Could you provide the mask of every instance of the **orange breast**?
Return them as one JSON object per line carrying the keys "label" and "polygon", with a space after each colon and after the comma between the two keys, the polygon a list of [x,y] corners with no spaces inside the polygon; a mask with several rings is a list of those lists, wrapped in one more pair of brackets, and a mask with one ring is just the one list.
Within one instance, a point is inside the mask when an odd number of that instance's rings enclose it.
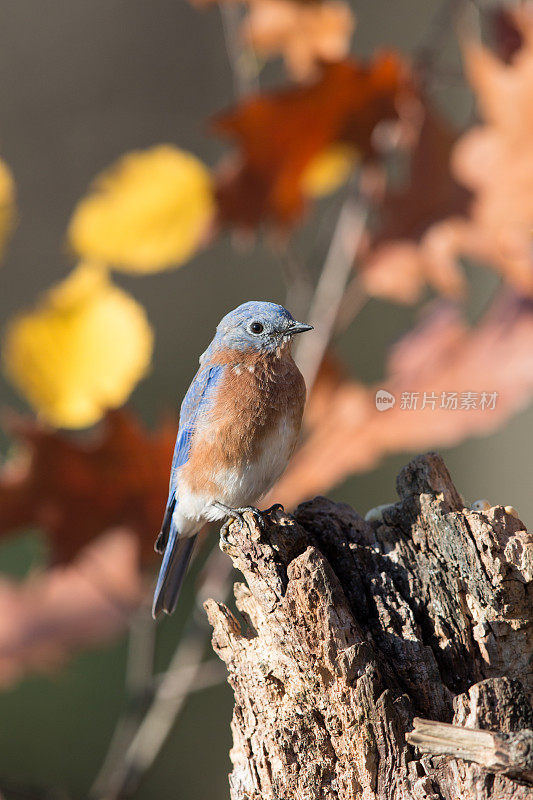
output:
{"label": "orange breast", "polygon": [[219,353],[210,361],[215,364],[223,364],[226,368],[211,409],[194,435],[189,460],[180,473],[180,481],[185,481],[189,491],[210,494],[219,492],[218,481],[230,470],[235,472],[255,468],[265,451],[272,449],[272,438],[278,430],[284,438],[282,450],[290,456],[298,438],[305,401],[306,390],[303,378],[292,358],[287,347],[277,353],[265,355],[250,351],[244,353],[230,350]]}

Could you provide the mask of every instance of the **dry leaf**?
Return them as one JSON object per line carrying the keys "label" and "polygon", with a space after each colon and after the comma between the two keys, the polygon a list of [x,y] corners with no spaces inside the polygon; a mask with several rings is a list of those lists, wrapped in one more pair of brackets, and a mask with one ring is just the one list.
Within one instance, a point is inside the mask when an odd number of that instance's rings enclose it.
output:
{"label": "dry leaf", "polygon": [[2,353],[6,374],[25,396],[41,417],[56,426],[73,428],[89,426],[99,420],[108,408],[115,408],[123,404],[150,364],[153,344],[152,332],[143,308],[125,292],[112,284],[105,270],[91,264],[82,264],[65,280],[50,291],[35,310],[15,318],[7,328]]}
{"label": "dry leaf", "polygon": [[175,425],[167,424],[154,433],[145,432],[131,414],[122,410],[108,414],[101,428],[83,436],[53,432],[31,421],[17,419],[10,423],[8,431],[20,441],[22,450],[18,457],[8,462],[0,472],[0,535],[5,536],[25,527],[37,526],[47,534],[55,561],[64,562],[73,558],[82,547],[112,527],[126,527],[138,537],[140,558],[145,562],[153,557],[153,542],[160,525],[168,491],[168,478],[175,436]]}
{"label": "dry leaf", "polygon": [[[475,92],[484,122],[463,134],[452,148],[453,138],[428,115],[413,157],[410,182],[405,193],[386,199],[384,227],[366,258],[362,275],[363,284],[369,293],[407,302],[417,300],[424,286],[428,283],[446,296],[459,297],[464,291],[464,280],[459,259],[466,256],[500,273],[505,280],[522,294],[533,296],[533,108],[530,100],[533,94],[533,6],[529,4],[505,12],[513,22],[517,33],[504,61],[477,43],[468,43],[464,48],[467,73]],[[451,170],[456,180],[472,192],[469,203],[450,177],[448,166],[451,152]]]}
{"label": "dry leaf", "polygon": [[247,17],[243,23],[243,36],[261,56],[283,55],[289,72],[296,80],[306,79],[312,75],[319,61],[339,61],[349,53],[351,35],[355,26],[355,19],[348,5],[340,0],[326,0],[322,2],[304,3],[291,0],[251,0]]}
{"label": "dry leaf", "polygon": [[262,222],[269,222],[284,228],[294,225],[303,214],[305,205],[303,178],[309,165],[333,145],[341,144],[353,147],[364,162],[376,156],[380,138],[375,135],[379,123],[411,120],[415,103],[408,69],[395,53],[381,53],[369,65],[350,60],[322,65],[320,78],[313,82],[259,95],[244,101],[232,110],[218,116],[214,123],[216,131],[237,141],[240,153],[219,169],[216,193],[220,221],[224,224],[253,229]]}
{"label": "dry leaf", "polygon": [[420,243],[425,243],[425,236],[435,222],[452,214],[458,214],[467,210],[468,192],[457,184],[450,171],[449,160],[456,137],[447,123],[434,110],[426,106],[415,147],[411,153],[409,172],[403,188],[388,190],[380,204],[381,223],[364,260],[361,276],[362,284],[369,294],[405,303],[412,303],[418,300],[427,283],[446,296],[456,298],[464,293],[464,277],[454,258],[436,263]]}
{"label": "dry leaf", "polygon": [[509,10],[520,34],[519,48],[513,47],[506,62],[475,42],[465,45],[465,58],[468,75],[475,91],[484,123],[468,130],[456,143],[452,156],[452,165],[455,177],[474,193],[468,216],[460,217],[453,216],[433,225],[422,238],[418,257],[428,269],[447,275],[457,274],[459,256],[467,256],[499,272],[508,283],[524,295],[533,296],[533,151],[531,144],[533,133],[533,113],[530,99],[533,93],[533,7],[529,5]]}
{"label": "dry leaf", "polygon": [[525,296],[533,296],[533,256],[521,258],[505,258],[502,253],[498,253],[494,241],[489,233],[472,219],[456,217],[452,217],[432,226],[422,240],[419,255],[423,260],[428,274],[456,274],[458,261],[461,256],[470,258],[499,273],[510,286]]}
{"label": "dry leaf", "polygon": [[[455,307],[445,304],[435,307],[423,322],[397,345],[390,358],[387,377],[377,386],[370,388],[352,381],[339,382],[336,373],[327,409],[318,417],[315,409],[308,419],[308,437],[266,502],[280,502],[293,506],[302,500],[327,491],[350,474],[372,469],[386,454],[452,445],[468,437],[492,432],[528,403],[533,393],[533,306],[531,301],[504,294],[499,298],[481,321],[473,328],[468,327]],[[397,398],[394,407],[380,412],[376,407],[377,390],[386,390]],[[410,410],[401,407],[403,393],[418,394],[418,410]],[[481,408],[482,395],[497,392],[495,409]],[[450,402],[449,393],[457,393],[457,409],[440,408],[441,402]],[[468,399],[467,393],[474,393],[478,408],[460,408]],[[435,395],[435,409],[429,404],[422,408],[425,391],[427,400]]]}
{"label": "dry leaf", "polygon": [[468,131],[457,144],[453,156],[453,168],[458,179],[474,192],[474,198],[471,209],[471,223],[492,243],[493,259],[502,271],[507,264],[511,270],[509,277],[516,284],[515,276],[520,275],[519,289],[533,293],[532,262],[533,240],[533,107],[533,11],[530,5],[516,18],[525,41],[522,47],[516,51],[508,65],[479,44],[469,43],[465,48],[465,58],[468,77],[475,91],[478,105],[485,123]]}
{"label": "dry leaf", "polygon": [[91,193],[78,203],[70,223],[68,233],[69,241],[75,252],[85,258],[102,262],[127,271],[146,273],[180,265],[189,259],[200,245],[210,223],[214,207],[210,173],[202,162],[194,156],[171,145],[160,145],[144,151],[135,151],[124,156],[114,165],[96,178]]}
{"label": "dry leaf", "polygon": [[132,613],[141,603],[145,586],[139,567],[138,542],[134,534],[125,528],[108,532],[82,551],[73,563],[66,566],[59,566],[45,572],[31,574],[23,583],[0,577],[0,686],[7,686],[27,672],[45,672],[57,668],[75,652],[114,637],[126,627]]}

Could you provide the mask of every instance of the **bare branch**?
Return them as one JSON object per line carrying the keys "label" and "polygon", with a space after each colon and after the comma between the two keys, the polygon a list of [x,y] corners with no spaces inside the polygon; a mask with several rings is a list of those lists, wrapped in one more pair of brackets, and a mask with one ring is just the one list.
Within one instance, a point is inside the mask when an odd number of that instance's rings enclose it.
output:
{"label": "bare branch", "polygon": [[296,319],[304,319],[308,312],[313,292],[313,282],[310,274],[301,257],[294,249],[291,243],[287,243],[279,254],[279,260],[286,289],[286,297],[285,304],[291,311]]}
{"label": "bare branch", "polygon": [[[121,758],[106,759],[106,765],[91,794],[101,800],[114,800],[131,796],[145,772],[150,768],[167,738],[187,698],[193,691],[213,685],[220,681],[221,673],[209,662],[202,664],[210,630],[203,614],[195,614],[180,640],[167,669],[156,683],[157,688],[149,708],[130,733],[127,748],[121,752]],[[201,584],[197,593],[198,608],[205,597],[212,594],[224,598],[229,592],[232,567],[230,560],[222,555],[218,548],[214,548],[209,557],[201,577]]]}
{"label": "bare branch", "polygon": [[242,34],[242,27],[245,23],[238,3],[224,2],[219,4],[219,8],[222,22],[225,44],[233,76],[234,90],[237,97],[241,97],[259,89],[259,67],[254,50],[249,46],[245,45]]}
{"label": "bare branch", "polygon": [[353,267],[354,260],[363,238],[368,212],[367,205],[360,196],[349,196],[342,207],[311,305],[308,320],[315,328],[314,335],[307,337],[303,337],[298,344],[295,356],[309,389],[314,383],[317,373],[334,331],[338,313],[344,296],[345,288]]}
{"label": "bare branch", "polygon": [[103,764],[93,783],[90,794],[95,797],[105,796],[109,782],[116,769],[116,765],[121,761],[142,719],[153,693],[153,662],[156,628],[153,622],[149,605],[145,603],[131,620],[126,675],[126,706],[117,724]]}
{"label": "bare branch", "polygon": [[361,281],[360,274],[356,273],[347,286],[337,315],[335,326],[335,331],[338,335],[344,331],[361,311],[368,301],[369,297]]}

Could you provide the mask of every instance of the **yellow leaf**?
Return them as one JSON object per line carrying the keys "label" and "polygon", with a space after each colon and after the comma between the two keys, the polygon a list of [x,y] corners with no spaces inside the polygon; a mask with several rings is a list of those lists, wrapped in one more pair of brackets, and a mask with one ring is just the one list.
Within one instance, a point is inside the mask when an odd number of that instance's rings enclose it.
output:
{"label": "yellow leaf", "polygon": [[302,187],[305,194],[314,197],[318,197],[332,193],[347,181],[358,159],[357,152],[353,147],[342,144],[336,144],[331,146],[314,158],[307,167],[302,177]]}
{"label": "yellow leaf", "polygon": [[69,225],[68,236],[72,248],[84,258],[109,264],[127,271],[146,273],[179,265],[186,261],[198,247],[212,217],[214,206],[210,173],[201,161],[192,155],[170,145],[162,145],[143,151],[136,151],[126,155],[96,179],[92,192],[78,203]]}
{"label": "yellow leaf", "polygon": [[3,249],[14,222],[14,182],[11,174],[8,168],[4,162],[0,160],[0,255]]}
{"label": "yellow leaf", "polygon": [[95,264],[82,263],[62,282],[51,289],[34,311],[15,318],[7,328],[2,352],[5,372],[41,416],[55,426],[72,428],[85,427],[98,421],[107,409],[121,406],[147,370],[151,359],[153,336],[143,308],[128,294],[111,283],[105,269]]}

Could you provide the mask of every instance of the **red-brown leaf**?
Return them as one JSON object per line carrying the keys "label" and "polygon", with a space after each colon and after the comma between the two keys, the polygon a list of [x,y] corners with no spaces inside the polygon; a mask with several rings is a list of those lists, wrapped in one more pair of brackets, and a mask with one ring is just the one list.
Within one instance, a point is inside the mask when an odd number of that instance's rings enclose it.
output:
{"label": "red-brown leaf", "polygon": [[146,561],[153,553],[153,542],[160,525],[168,490],[168,477],[175,432],[174,425],[165,425],[153,433],[147,433],[130,413],[123,410],[109,413],[101,427],[92,435],[68,435],[50,430],[30,420],[13,420],[8,427],[23,445],[23,457],[5,466],[0,473],[0,535],[7,535],[31,524],[42,528],[49,538],[54,558],[59,562],[69,561],[84,545],[112,527],[127,527],[139,537],[141,558]]}
{"label": "red-brown leaf", "polygon": [[316,81],[252,97],[214,120],[214,129],[237,142],[239,156],[219,171],[217,191],[220,221],[224,224],[253,229],[262,222],[270,222],[282,228],[291,227],[302,215],[306,204],[301,183],[303,173],[311,161],[333,144],[340,143],[354,146],[363,160],[372,159],[376,154],[375,129],[379,122],[396,121],[412,110],[413,89],[408,69],[400,57],[392,52],[378,54],[370,64],[364,64],[351,59],[322,65],[321,74]]}
{"label": "red-brown leaf", "polygon": [[445,296],[458,297],[464,290],[462,273],[454,263],[447,269],[438,269],[419,245],[421,239],[434,223],[446,217],[467,212],[469,193],[455,181],[450,168],[450,156],[457,138],[448,123],[428,106],[424,110],[424,116],[414,148],[411,154],[408,176],[402,188],[388,190],[380,205],[381,222],[363,265],[362,281],[369,294],[407,303],[416,301],[425,285],[430,284]]}

